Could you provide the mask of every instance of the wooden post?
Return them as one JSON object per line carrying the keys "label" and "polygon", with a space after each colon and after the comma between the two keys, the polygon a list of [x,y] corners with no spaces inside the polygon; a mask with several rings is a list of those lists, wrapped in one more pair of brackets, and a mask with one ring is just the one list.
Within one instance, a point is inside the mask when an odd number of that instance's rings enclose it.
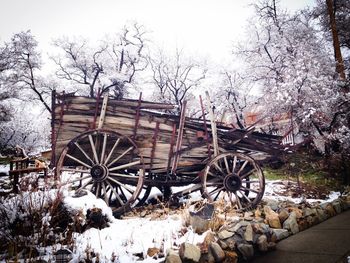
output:
{"label": "wooden post", "polygon": [[210,100],[209,92],[207,90],[206,93],[206,97],[208,105],[208,110],[211,123],[212,136],[213,140],[214,156],[217,156],[219,153],[218,141],[217,134],[217,130],[214,113],[213,111],[212,104]]}
{"label": "wooden post", "polygon": [[140,115],[140,111],[142,99],[142,92],[140,92],[139,98],[137,106],[135,120],[135,124],[133,132],[133,139],[136,139],[137,131],[139,125]]}
{"label": "wooden post", "polygon": [[178,133],[176,145],[175,150],[175,155],[172,166],[172,171],[171,169],[172,174],[175,174],[177,167],[180,155],[180,150],[182,145],[183,135],[184,125],[185,121],[185,117],[187,101],[184,101],[183,105],[182,106],[180,118],[179,123]]}
{"label": "wooden post", "polygon": [[99,107],[99,103],[101,95],[100,89],[99,87],[98,92],[95,105],[95,112],[93,121],[92,125],[92,129],[96,129],[96,123],[98,112]]}
{"label": "wooden post", "polygon": [[55,117],[56,99],[56,90],[53,90],[51,96],[51,153],[50,168],[52,168],[55,166],[56,158],[55,152],[56,148],[56,142],[55,123]]}
{"label": "wooden post", "polygon": [[205,138],[207,143],[208,155],[209,159],[211,156],[211,149],[209,140],[209,136],[208,132],[207,123],[206,119],[205,114],[203,103],[202,97],[200,96],[199,95],[200,101],[200,102],[202,114],[204,124]]}
{"label": "wooden post", "polygon": [[102,105],[101,110],[100,116],[99,118],[98,129],[101,129],[103,125],[105,117],[107,106],[108,98],[108,94],[104,96]]}

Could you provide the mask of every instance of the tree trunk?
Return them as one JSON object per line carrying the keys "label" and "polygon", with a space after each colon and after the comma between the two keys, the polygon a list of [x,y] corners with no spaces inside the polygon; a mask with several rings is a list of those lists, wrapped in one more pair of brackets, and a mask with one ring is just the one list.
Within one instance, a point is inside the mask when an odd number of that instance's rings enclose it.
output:
{"label": "tree trunk", "polygon": [[334,4],[333,0],[326,0],[328,13],[329,14],[331,31],[332,31],[333,43],[335,58],[337,63],[336,66],[336,70],[341,80],[345,80],[346,79],[345,74],[345,70],[341,52],[339,39],[337,30],[336,25],[335,15],[334,8]]}

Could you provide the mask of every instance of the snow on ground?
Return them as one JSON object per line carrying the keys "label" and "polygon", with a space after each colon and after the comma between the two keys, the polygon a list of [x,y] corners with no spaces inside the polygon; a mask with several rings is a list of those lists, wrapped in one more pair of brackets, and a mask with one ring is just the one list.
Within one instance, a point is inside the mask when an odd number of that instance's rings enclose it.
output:
{"label": "snow on ground", "polygon": [[97,198],[91,193],[83,197],[75,198],[69,196],[67,191],[64,201],[67,206],[75,210],[82,210],[85,215],[88,209],[95,207],[102,209],[102,213],[107,215],[110,222],[109,227],[99,230],[95,228],[90,229],[81,234],[75,233],[75,243],[74,258],[73,262],[77,262],[84,257],[87,248],[99,254],[100,262],[110,262],[113,254],[118,257],[120,263],[135,262],[136,258],[134,254],[143,255],[145,259],[143,262],[161,262],[162,260],[147,258],[147,249],[152,247],[163,248],[164,252],[175,244],[178,244],[183,238],[187,238],[189,242],[197,242],[198,238],[189,232],[185,237],[180,238],[179,234],[183,224],[180,216],[170,216],[164,220],[151,220],[148,218],[135,218],[123,220],[118,220],[113,217],[111,209],[107,206],[103,200]]}
{"label": "snow on ground", "polygon": [[[168,249],[178,245],[185,241],[193,244],[202,243],[206,233],[200,235],[196,234],[190,229],[184,235],[180,234],[183,225],[183,221],[181,215],[170,216],[166,219],[162,220],[152,220],[149,218],[132,218],[120,220],[113,218],[111,209],[100,199],[96,199],[94,195],[89,192],[88,195],[77,198],[71,197],[66,191],[65,203],[72,209],[78,210],[81,209],[85,215],[89,208],[97,207],[102,209],[103,213],[106,214],[110,222],[109,227],[99,230],[95,228],[90,229],[81,234],[75,233],[75,239],[74,262],[78,262],[82,258],[83,258],[87,248],[99,254],[100,262],[109,262],[114,254],[117,257],[120,263],[127,263],[137,261],[135,255],[143,255],[145,259],[137,262],[161,262],[165,259],[154,259],[147,256],[147,249],[153,247],[162,248],[164,252]],[[297,203],[306,200],[302,198],[294,198],[278,194],[287,188],[286,184],[280,180],[266,181],[264,200],[291,201]],[[331,201],[339,197],[340,192],[332,192],[327,200],[305,199],[309,202],[322,202]],[[194,194],[191,198],[197,199],[198,195]]]}
{"label": "snow on ground", "polygon": [[[165,219],[153,220],[149,218],[143,218],[137,217],[120,220],[113,217],[111,210],[102,199],[98,199],[91,193],[87,191],[87,195],[80,197],[73,197],[74,191],[63,190],[64,202],[67,208],[77,211],[81,211],[86,216],[87,210],[95,207],[101,209],[102,213],[106,215],[109,221],[109,226],[103,229],[90,228],[83,233],[74,233],[74,237],[75,243],[73,251],[73,260],[70,262],[78,262],[86,256],[87,251],[92,251],[99,256],[99,262],[111,262],[113,256],[121,263],[141,262],[150,263],[163,262],[165,258],[154,259],[147,256],[147,252],[148,248],[161,248],[164,254],[168,248],[178,247],[181,243],[186,242],[197,244],[203,242],[206,233],[199,235],[193,232],[191,228],[187,228],[184,232],[184,218],[182,214],[170,215]],[[264,200],[289,201],[296,203],[306,201],[311,203],[316,202],[326,202],[334,200],[340,196],[340,192],[332,192],[326,200],[298,198],[294,198],[281,194],[286,191],[290,185],[290,182],[279,180],[270,181],[266,180]],[[43,194],[39,191],[33,195],[39,202],[43,200]],[[198,191],[191,194],[190,199],[195,200],[200,199],[200,193]],[[45,192],[46,197],[53,199],[57,191],[52,191]],[[22,201],[27,200],[26,194],[22,194]],[[151,197],[160,194],[156,192],[152,192]],[[52,250],[52,247],[46,247],[46,252]],[[173,193],[182,189],[180,188],[174,188]],[[16,204],[18,200],[14,198],[12,203]],[[143,255],[144,260],[140,261],[139,256]],[[15,213],[15,205],[10,210]]]}
{"label": "snow on ground", "polygon": [[340,192],[337,192],[331,191],[327,198],[328,199],[313,199],[302,197],[295,197],[283,195],[281,193],[287,190],[288,190],[289,184],[293,184],[296,185],[296,182],[287,181],[283,180],[266,180],[265,183],[265,191],[264,195],[263,200],[289,201],[293,202],[297,204],[301,203],[301,202],[305,201],[309,203],[314,203],[319,202],[321,203],[330,202],[336,199],[341,195]]}
{"label": "snow on ground", "polygon": [[0,165],[0,173],[8,174],[10,169],[10,165]]}

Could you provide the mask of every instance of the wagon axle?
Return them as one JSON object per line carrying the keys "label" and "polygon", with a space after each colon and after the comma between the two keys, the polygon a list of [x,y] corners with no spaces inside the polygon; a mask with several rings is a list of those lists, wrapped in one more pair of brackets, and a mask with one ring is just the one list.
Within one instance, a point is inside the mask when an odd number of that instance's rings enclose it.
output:
{"label": "wagon axle", "polygon": [[226,175],[224,179],[223,184],[226,190],[230,192],[236,192],[240,189],[242,185],[242,181],[240,177],[236,175]]}
{"label": "wagon axle", "polygon": [[97,182],[101,182],[105,180],[108,176],[109,175],[109,171],[107,167],[104,165],[99,165],[99,164],[92,167],[90,173],[93,180]]}

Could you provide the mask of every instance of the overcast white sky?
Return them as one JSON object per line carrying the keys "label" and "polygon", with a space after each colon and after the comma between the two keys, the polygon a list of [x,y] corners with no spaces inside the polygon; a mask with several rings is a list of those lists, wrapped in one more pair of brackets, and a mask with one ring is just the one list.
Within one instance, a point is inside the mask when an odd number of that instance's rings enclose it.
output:
{"label": "overcast white sky", "polygon": [[[41,50],[45,53],[49,52],[50,44],[53,38],[68,36],[81,36],[99,40],[105,35],[117,32],[129,21],[135,21],[146,26],[151,33],[150,37],[156,45],[165,47],[176,46],[183,48],[188,52],[210,57],[215,60],[219,60],[231,51],[233,42],[241,37],[248,19],[251,14],[251,9],[247,5],[252,1],[238,0],[102,0],[98,1],[88,0],[1,0],[0,17],[0,42],[7,41],[14,33],[30,29],[39,42]],[[313,4],[314,0],[281,0],[281,4],[287,9],[294,10]]]}

